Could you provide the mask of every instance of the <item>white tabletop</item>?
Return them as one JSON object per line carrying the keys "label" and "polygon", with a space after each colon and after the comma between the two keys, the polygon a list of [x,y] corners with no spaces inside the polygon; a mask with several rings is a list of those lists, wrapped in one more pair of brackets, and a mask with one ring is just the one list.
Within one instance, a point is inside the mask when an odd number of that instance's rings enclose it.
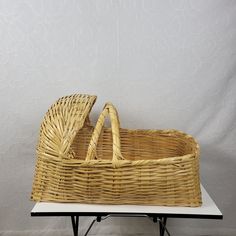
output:
{"label": "white tabletop", "polygon": [[200,218],[217,219],[221,219],[224,217],[203,186],[201,185],[202,194],[202,198],[203,204],[199,207],[172,207],[158,206],[136,205],[112,205],[90,204],[66,203],[37,202],[31,212],[31,216],[57,216],[76,215],[93,216],[105,214],[155,214],[161,216],[183,218]]}

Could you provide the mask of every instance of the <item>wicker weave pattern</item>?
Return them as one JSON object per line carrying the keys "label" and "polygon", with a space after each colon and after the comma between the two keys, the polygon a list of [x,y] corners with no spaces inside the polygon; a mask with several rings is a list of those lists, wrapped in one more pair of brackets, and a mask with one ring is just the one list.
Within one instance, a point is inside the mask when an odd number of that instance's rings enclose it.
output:
{"label": "wicker weave pattern", "polygon": [[[39,144],[37,149],[38,156],[32,194],[32,200],[39,201],[70,202],[112,204],[136,204],[178,206],[201,206],[201,197],[199,175],[199,147],[193,137],[177,130],[137,130],[121,129],[116,109],[111,103],[106,104],[94,129],[89,123],[88,115],[97,97],[85,95],[76,95],[59,99],[57,103],[51,107],[45,117],[41,127]],[[106,115],[111,119],[111,128],[103,128]]]}

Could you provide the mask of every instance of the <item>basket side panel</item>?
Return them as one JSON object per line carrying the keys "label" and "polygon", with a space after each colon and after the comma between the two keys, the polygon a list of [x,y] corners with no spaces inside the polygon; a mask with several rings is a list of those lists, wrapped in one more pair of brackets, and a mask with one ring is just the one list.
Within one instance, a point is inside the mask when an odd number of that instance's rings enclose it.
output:
{"label": "basket side panel", "polygon": [[[57,178],[54,179],[54,183],[45,192],[43,200],[51,201],[66,202],[94,203],[105,204],[132,204],[153,205],[176,206],[188,206],[195,207],[201,205],[201,195],[197,169],[195,166],[197,157],[192,157],[176,164],[169,164],[155,163],[144,165],[134,166],[131,162],[123,165],[118,168],[114,168],[111,162],[105,161],[101,161],[89,166],[75,166],[59,167],[64,169],[64,177],[65,181],[59,183]],[[69,175],[70,172],[74,174]],[[54,175],[57,176],[55,171]]]}
{"label": "basket side panel", "polygon": [[132,204],[153,205],[176,206],[187,206],[196,207],[202,205],[201,197],[199,177],[197,169],[195,167],[197,157],[192,157],[192,158],[176,165],[168,164],[158,164],[134,166],[132,164],[122,166],[119,168],[113,168],[112,165],[104,164],[96,165],[92,168],[82,169],[76,171],[77,181],[75,201],[87,203],[116,204]]}

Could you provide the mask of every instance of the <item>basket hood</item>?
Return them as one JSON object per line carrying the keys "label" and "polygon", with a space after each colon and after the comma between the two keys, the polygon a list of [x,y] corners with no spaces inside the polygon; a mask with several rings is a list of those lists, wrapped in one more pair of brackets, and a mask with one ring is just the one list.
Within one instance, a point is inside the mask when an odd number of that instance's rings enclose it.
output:
{"label": "basket hood", "polygon": [[84,125],[84,123],[89,121],[88,117],[91,110],[95,102],[97,97],[93,95],[79,94],[74,94],[76,95],[66,96],[59,99],[52,105],[46,114],[40,128],[40,134],[39,141],[37,149],[37,153],[44,153],[51,156],[56,156],[60,155],[65,157],[69,150],[72,142],[78,132]]}

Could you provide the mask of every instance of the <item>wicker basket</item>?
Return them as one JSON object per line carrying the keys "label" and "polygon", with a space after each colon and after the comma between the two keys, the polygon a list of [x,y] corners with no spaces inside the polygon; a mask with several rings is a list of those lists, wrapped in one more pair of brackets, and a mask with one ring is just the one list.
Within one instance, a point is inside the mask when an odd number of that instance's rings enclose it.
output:
{"label": "wicker basket", "polygon": [[[109,204],[131,204],[177,206],[190,206],[195,207],[201,205],[201,196],[199,176],[199,146],[192,136],[176,130],[132,130],[120,128],[117,112],[112,104],[107,103],[104,108],[95,127],[90,124],[88,116],[91,109],[96,100],[96,96],[84,95],[74,95],[61,98],[47,112],[41,126],[39,143],[37,149],[38,155],[31,199],[38,201],[69,202]],[[111,119],[111,128],[103,127],[106,115]]]}

